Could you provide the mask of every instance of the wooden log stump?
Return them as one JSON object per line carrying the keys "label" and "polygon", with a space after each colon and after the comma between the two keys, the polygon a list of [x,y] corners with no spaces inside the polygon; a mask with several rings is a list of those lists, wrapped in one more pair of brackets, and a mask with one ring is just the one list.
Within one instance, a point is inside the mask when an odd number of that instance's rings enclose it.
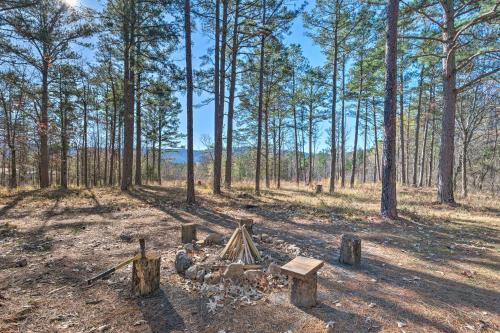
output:
{"label": "wooden log stump", "polygon": [[317,184],[315,188],[315,193],[318,194],[322,193],[323,189],[323,185],[321,184]]}
{"label": "wooden log stump", "polygon": [[139,259],[133,261],[132,278],[132,291],[137,295],[144,296],[152,293],[159,289],[160,281],[160,271],[161,257],[159,253],[155,251],[148,251],[144,256]]}
{"label": "wooden log stump", "polygon": [[351,265],[356,267],[360,265],[361,261],[361,239],[358,237],[350,235],[343,235],[341,243],[340,252],[339,263]]}
{"label": "wooden log stump", "polygon": [[249,234],[252,235],[253,233],[253,229],[254,223],[253,219],[239,219],[238,222],[240,226],[244,225],[246,228]]}
{"label": "wooden log stump", "polygon": [[299,307],[308,308],[315,306],[317,302],[317,271],[323,266],[324,262],[318,259],[308,258],[298,256],[287,264],[281,267],[281,272],[289,276],[289,298],[291,303]]}
{"label": "wooden log stump", "polygon": [[181,227],[181,239],[182,243],[190,243],[197,240],[196,233],[197,224],[193,223],[190,223],[186,224],[182,224]]}
{"label": "wooden log stump", "polygon": [[317,275],[313,274],[312,276],[306,279],[301,279],[292,277],[289,288],[289,296],[290,302],[296,306],[306,308],[314,307],[317,303]]}

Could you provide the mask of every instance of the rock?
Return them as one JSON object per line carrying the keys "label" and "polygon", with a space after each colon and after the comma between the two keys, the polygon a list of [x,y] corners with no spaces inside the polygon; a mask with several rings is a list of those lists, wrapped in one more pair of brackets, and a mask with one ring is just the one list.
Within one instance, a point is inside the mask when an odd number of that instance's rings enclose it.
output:
{"label": "rock", "polygon": [[261,234],[260,235],[260,240],[264,242],[269,242],[270,238],[268,234],[263,233]]}
{"label": "rock", "polygon": [[131,242],[133,240],[133,236],[129,233],[121,233],[119,237],[121,241],[127,242]]}
{"label": "rock", "polygon": [[136,321],[133,325],[135,326],[144,325],[142,324],[146,324],[148,323],[144,320],[140,320]]}
{"label": "rock", "polygon": [[246,270],[244,273],[244,275],[245,279],[251,283],[258,283],[262,280],[265,279],[265,275],[263,271],[259,270]]}
{"label": "rock", "polygon": [[186,244],[185,243],[183,247],[187,252],[188,253],[193,253],[195,249],[194,250],[194,245],[190,243]]}
{"label": "rock", "polygon": [[242,277],[244,273],[243,266],[243,264],[235,263],[231,263],[226,269],[223,274],[223,277],[227,279],[238,279]]}
{"label": "rock", "polygon": [[200,248],[206,245],[205,242],[205,240],[199,240],[195,242],[196,246],[200,247]]}
{"label": "rock", "polygon": [[179,273],[183,273],[184,272],[193,264],[192,259],[188,256],[186,251],[185,250],[181,250],[176,253],[175,264],[176,271]]}
{"label": "rock", "polygon": [[294,244],[291,244],[287,246],[286,251],[289,253],[293,254],[297,256],[301,254],[300,253],[301,251],[299,247]]}
{"label": "rock", "polygon": [[278,239],[277,238],[274,242],[275,245],[283,245],[285,243],[284,240]]}
{"label": "rock", "polygon": [[196,280],[198,271],[198,265],[196,265],[189,267],[185,272],[185,277],[191,280]]}
{"label": "rock", "polygon": [[196,280],[199,281],[203,282],[204,281],[204,277],[206,272],[205,273],[205,269],[202,268],[198,270],[196,276]]}
{"label": "rock", "polygon": [[281,274],[281,267],[275,263],[271,263],[268,268],[267,272],[273,276],[280,276]]}
{"label": "rock", "polygon": [[15,266],[18,267],[23,267],[27,266],[27,259],[25,258],[21,259],[20,259],[15,262]]}
{"label": "rock", "polygon": [[218,245],[222,245],[224,241],[224,237],[222,235],[213,233],[211,234],[209,234],[205,239],[205,244],[207,245],[211,245],[213,244]]}
{"label": "rock", "polygon": [[97,330],[99,332],[103,332],[107,331],[111,329],[111,325],[102,325],[104,326],[100,326]]}
{"label": "rock", "polygon": [[191,280],[198,281],[203,281],[205,274],[206,273],[204,268],[199,265],[194,265],[190,267],[185,271],[185,277]]}
{"label": "rock", "polygon": [[326,333],[334,333],[334,328],[335,322],[333,321],[329,321],[326,325],[325,329]]}
{"label": "rock", "polygon": [[217,271],[218,272],[209,273],[204,276],[204,279],[205,283],[212,284],[218,284],[220,281],[221,277],[221,273]]}

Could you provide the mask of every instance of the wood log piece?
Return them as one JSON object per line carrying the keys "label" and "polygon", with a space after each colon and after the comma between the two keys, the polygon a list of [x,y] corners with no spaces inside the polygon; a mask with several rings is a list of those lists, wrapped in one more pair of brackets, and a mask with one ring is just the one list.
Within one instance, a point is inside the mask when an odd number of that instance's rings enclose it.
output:
{"label": "wood log piece", "polygon": [[196,236],[196,232],[197,224],[193,223],[189,223],[187,224],[182,224],[181,227],[181,239],[182,243],[190,243],[194,240],[195,241],[197,240]]}
{"label": "wood log piece", "polygon": [[160,271],[161,257],[159,253],[155,251],[149,251],[142,257],[133,261],[132,278],[132,291],[137,295],[144,296],[152,293],[159,289],[160,281]]}
{"label": "wood log piece", "polygon": [[351,265],[357,267],[361,264],[361,239],[358,237],[350,235],[343,235],[341,243],[340,252],[339,263]]}
{"label": "wood log piece", "polygon": [[315,188],[315,193],[318,194],[322,193],[323,189],[323,185],[321,184],[317,184]]}
{"label": "wood log piece", "polygon": [[239,219],[238,222],[240,226],[245,226],[247,231],[251,235],[253,234],[253,230],[254,222],[252,219]]}
{"label": "wood log piece", "polygon": [[301,279],[293,277],[290,282],[289,289],[289,296],[290,302],[296,306],[305,308],[309,308],[315,306],[317,302],[317,276],[318,275],[314,274],[306,279]]}

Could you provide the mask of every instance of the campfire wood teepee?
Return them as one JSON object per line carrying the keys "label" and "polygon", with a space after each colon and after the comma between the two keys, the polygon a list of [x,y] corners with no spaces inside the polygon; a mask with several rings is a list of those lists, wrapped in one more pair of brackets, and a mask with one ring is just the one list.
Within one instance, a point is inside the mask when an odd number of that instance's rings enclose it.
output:
{"label": "campfire wood teepee", "polygon": [[239,224],[239,226],[237,227],[220,255],[221,259],[227,259],[233,261],[240,261],[246,264],[253,264],[256,262],[261,260],[260,254],[258,250],[253,242],[252,238],[246,229],[245,225]]}

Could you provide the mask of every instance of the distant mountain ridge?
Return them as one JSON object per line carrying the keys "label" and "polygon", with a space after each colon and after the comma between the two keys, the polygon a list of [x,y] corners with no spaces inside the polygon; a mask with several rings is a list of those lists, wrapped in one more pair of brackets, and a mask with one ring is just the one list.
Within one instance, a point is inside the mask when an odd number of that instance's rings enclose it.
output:
{"label": "distant mountain ridge", "polygon": [[[187,164],[187,149],[181,148],[182,149],[162,151],[162,158],[164,159],[168,159],[170,163],[177,164]],[[203,161],[203,158],[206,153],[205,151],[199,150],[194,150],[193,153],[194,161],[195,163],[199,163]]]}

